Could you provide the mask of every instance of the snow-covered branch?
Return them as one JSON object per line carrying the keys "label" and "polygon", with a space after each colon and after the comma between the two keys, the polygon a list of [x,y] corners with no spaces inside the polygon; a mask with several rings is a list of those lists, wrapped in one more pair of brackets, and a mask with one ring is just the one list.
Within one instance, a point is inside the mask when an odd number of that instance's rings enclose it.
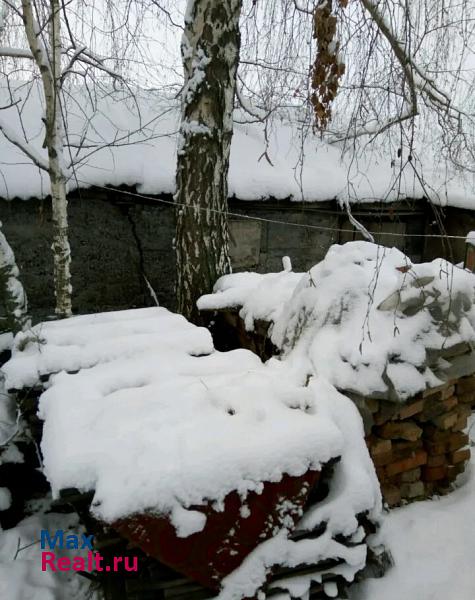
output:
{"label": "snow-covered branch", "polygon": [[9,141],[11,143],[18,148],[37,166],[43,170],[49,172],[49,166],[47,160],[30,144],[20,138],[12,127],[1,118],[0,119],[0,130]]}
{"label": "snow-covered branch", "polygon": [[0,47],[0,57],[11,58],[17,58],[32,59],[34,58],[30,50],[20,48],[8,47]]}

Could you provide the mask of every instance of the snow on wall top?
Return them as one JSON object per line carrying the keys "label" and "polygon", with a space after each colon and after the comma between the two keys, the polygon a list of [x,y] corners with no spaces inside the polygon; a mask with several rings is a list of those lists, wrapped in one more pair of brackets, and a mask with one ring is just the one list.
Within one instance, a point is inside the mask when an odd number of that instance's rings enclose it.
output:
{"label": "snow on wall top", "polygon": [[[404,400],[427,388],[437,386],[454,367],[475,370],[470,349],[475,343],[475,275],[440,259],[424,264],[413,264],[402,252],[366,242],[351,242],[331,247],[324,260],[304,274],[279,273],[262,275],[242,273],[219,278],[212,294],[204,296],[197,303],[201,310],[221,309],[225,307],[238,307],[247,329],[252,330],[255,318],[273,321],[271,340],[282,351],[287,364],[304,373],[313,373],[323,377],[339,389],[363,395],[398,401]],[[469,353],[468,363],[464,351]]]}
{"label": "snow on wall top", "polygon": [[[268,139],[266,143],[263,123],[235,124],[230,160],[229,195],[244,200],[257,200],[269,198],[301,200],[312,202],[335,199],[358,201],[392,201],[401,197],[420,198],[425,195],[410,165],[403,172],[400,184],[396,184],[399,168],[391,166],[391,157],[368,149],[357,161],[342,160],[338,147],[326,145],[305,128],[305,140],[297,127],[276,120],[267,133]],[[68,140],[73,146],[67,158],[81,159],[74,172],[70,172],[69,188],[111,185],[137,185],[140,194],[174,193],[177,140],[180,113],[178,103],[148,94],[133,101],[111,97],[97,101],[97,110],[92,109],[90,100],[83,90],[77,90],[66,102]],[[7,199],[41,197],[49,193],[49,178],[0,133],[0,196]],[[44,130],[41,118],[43,110],[36,87],[29,95],[20,85],[14,94],[20,103],[2,111],[2,118],[17,137],[28,141],[41,156],[47,157],[43,148]],[[424,167],[425,179],[430,182],[434,201],[461,207],[473,207],[474,177],[449,176],[435,161]],[[10,105],[10,100],[5,89],[0,87],[0,105]],[[19,109],[23,123],[21,128]]]}

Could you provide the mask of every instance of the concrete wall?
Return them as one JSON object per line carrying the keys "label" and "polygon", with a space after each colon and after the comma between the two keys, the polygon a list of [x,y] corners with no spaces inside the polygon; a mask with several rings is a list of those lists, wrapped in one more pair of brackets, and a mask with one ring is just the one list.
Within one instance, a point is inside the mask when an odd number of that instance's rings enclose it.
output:
{"label": "concrete wall", "polygon": [[[88,190],[72,197],[69,206],[72,255],[73,309],[77,313],[152,305],[153,301],[145,279],[156,291],[160,304],[174,310],[175,263],[172,242],[174,234],[174,212],[172,207],[153,200],[137,203],[133,197],[119,193]],[[254,203],[230,201],[231,254],[235,270],[281,271],[283,255],[290,256],[294,270],[306,270],[323,258],[330,244],[362,237],[351,227],[346,216],[334,202],[310,204],[270,201]],[[51,245],[51,208],[48,200],[8,201],[1,200],[0,217],[6,235],[14,250],[35,319],[44,318],[54,311]],[[371,231],[409,233],[423,233],[430,230],[430,220],[420,203],[412,205],[399,206],[377,205],[360,206],[353,213]],[[396,245],[418,262],[425,256],[432,258],[435,253],[444,254],[444,249],[432,241],[424,244],[424,239],[382,235],[377,241],[386,245]],[[467,223],[471,222],[470,228],[475,230],[475,213],[458,218],[460,211],[451,210],[447,227],[466,232]],[[279,223],[283,221],[325,228],[321,230]],[[464,246],[460,243],[456,249],[456,260],[463,260]],[[249,214],[259,220],[241,219],[240,214]],[[352,233],[337,231],[351,229]]]}
{"label": "concrete wall", "polygon": [[[80,198],[71,199],[69,207],[70,237],[72,260],[73,308],[75,312],[84,312],[153,305],[144,274],[156,292],[160,303],[173,309],[173,292],[175,267],[172,240],[174,227],[173,210],[160,206],[138,205],[112,201],[104,196],[82,194]],[[5,234],[15,252],[23,283],[26,289],[32,311],[37,318],[43,318],[52,313],[54,309],[51,245],[52,237],[52,224],[50,203],[33,200],[26,201],[0,202],[0,216]]]}

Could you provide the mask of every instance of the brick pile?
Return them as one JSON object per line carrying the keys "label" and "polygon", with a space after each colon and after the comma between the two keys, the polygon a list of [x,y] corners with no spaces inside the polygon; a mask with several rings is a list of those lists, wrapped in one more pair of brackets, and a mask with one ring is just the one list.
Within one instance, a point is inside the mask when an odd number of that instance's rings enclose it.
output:
{"label": "brick pile", "polygon": [[[344,389],[339,390],[352,399],[360,411],[364,422],[368,448],[376,468],[384,500],[390,506],[396,506],[406,501],[422,499],[449,492],[457,476],[463,472],[470,455],[468,436],[465,432],[468,418],[475,406],[475,354],[469,344],[462,344],[441,352],[442,358],[451,360],[451,375],[441,374],[453,378],[440,387],[428,389],[403,403],[400,399],[377,399],[364,397]],[[246,330],[237,310],[223,310],[214,316],[218,331],[225,332],[227,345],[218,345],[222,351],[240,346],[254,351],[265,361],[279,352],[271,344],[268,335],[269,322],[257,322],[252,333]]]}
{"label": "brick pile", "polygon": [[448,492],[456,478],[464,469],[470,454],[468,435],[464,431],[467,426],[467,420],[475,405],[475,374],[450,381],[439,387],[426,390],[402,405],[370,399],[365,400],[366,407],[372,414],[372,422],[371,432],[367,437],[367,444],[379,478],[384,501],[390,506],[398,505],[403,501],[410,501]]}

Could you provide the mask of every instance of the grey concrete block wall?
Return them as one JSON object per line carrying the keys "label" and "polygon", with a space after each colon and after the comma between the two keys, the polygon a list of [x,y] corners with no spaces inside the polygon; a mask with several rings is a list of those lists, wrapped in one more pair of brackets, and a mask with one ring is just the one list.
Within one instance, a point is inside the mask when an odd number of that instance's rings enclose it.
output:
{"label": "grey concrete block wall", "polygon": [[[155,200],[139,201],[127,194],[90,189],[71,196],[69,204],[70,238],[72,253],[73,310],[79,313],[154,305],[146,280],[154,289],[161,305],[174,310],[175,258],[172,244],[175,231],[173,207]],[[295,271],[305,271],[323,258],[331,244],[359,238],[357,233],[344,234],[338,230],[350,227],[346,216],[334,202],[304,205],[283,201],[243,202],[230,200],[230,211],[234,214],[230,219],[231,254],[234,270],[281,271],[283,255],[290,256]],[[46,200],[10,201],[0,200],[0,219],[10,243],[14,250],[35,319],[42,319],[54,312],[54,305],[51,246],[52,227],[50,202]],[[417,211],[411,212],[407,207],[398,213],[393,207],[370,205],[367,209],[358,207],[358,217],[364,225],[373,230],[424,233],[428,227],[428,218],[418,202]],[[381,243],[395,244],[419,262],[424,251],[430,259],[437,249],[432,242],[425,245],[423,238],[399,238],[391,236],[379,238]],[[456,209],[452,209],[448,217],[448,227],[462,231],[464,225],[475,220],[474,213],[458,218]],[[282,221],[325,228],[314,229],[281,223]],[[240,219],[238,214],[248,214],[258,220]],[[463,243],[457,246],[458,261],[463,250]]]}
{"label": "grey concrete block wall", "polygon": [[[110,201],[104,197],[81,194],[81,198],[72,198],[69,203],[70,240],[72,256],[73,311],[79,313],[153,305],[153,301],[144,278],[144,274],[156,291],[160,304],[173,308],[174,303],[173,294],[175,268],[172,241],[174,227],[172,210]],[[0,219],[3,223],[3,230],[14,250],[33,315],[38,319],[45,318],[54,311],[53,266],[51,251],[52,231],[51,207],[48,201],[29,200],[23,201],[16,200],[11,202],[0,201]]]}

